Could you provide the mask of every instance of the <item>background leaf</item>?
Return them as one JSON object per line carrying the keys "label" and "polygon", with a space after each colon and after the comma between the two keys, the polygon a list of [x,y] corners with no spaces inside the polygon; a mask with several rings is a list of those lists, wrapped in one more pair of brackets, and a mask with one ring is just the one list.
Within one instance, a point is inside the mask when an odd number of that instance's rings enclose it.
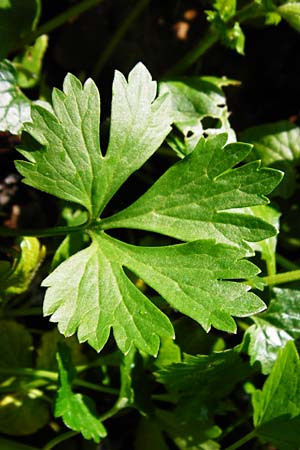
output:
{"label": "background leaf", "polygon": [[41,4],[40,0],[13,0],[3,1],[0,2],[0,39],[1,43],[0,52],[0,59],[6,57],[10,51],[14,50],[19,44],[22,38],[29,32],[35,29],[40,16]]}
{"label": "background leaf", "polygon": [[283,450],[294,450],[299,443],[300,405],[300,386],[299,382],[300,372],[300,368],[299,357],[294,343],[290,341],[286,344],[285,348],[281,350],[272,371],[264,385],[262,390],[255,391],[252,397],[252,401],[254,410],[254,424],[256,428],[256,434],[265,440],[270,441],[276,446]]}
{"label": "background leaf", "polygon": [[[30,102],[20,90],[17,83],[17,73],[13,65],[8,60],[0,61],[0,131],[9,131],[13,134],[19,134],[25,122],[29,122],[31,120],[30,111]],[[1,28],[0,33],[1,35]]]}
{"label": "background leaf", "polygon": [[167,136],[167,142],[171,147],[181,158],[192,152],[201,137],[227,132],[228,134],[228,143],[236,140],[235,134],[229,123],[229,114],[224,93],[221,87],[233,84],[237,84],[237,82],[225,78],[205,77],[183,77],[176,80],[165,81],[159,84],[159,89],[162,94],[166,92],[169,96],[171,104],[171,109],[174,120],[174,125],[175,129]]}

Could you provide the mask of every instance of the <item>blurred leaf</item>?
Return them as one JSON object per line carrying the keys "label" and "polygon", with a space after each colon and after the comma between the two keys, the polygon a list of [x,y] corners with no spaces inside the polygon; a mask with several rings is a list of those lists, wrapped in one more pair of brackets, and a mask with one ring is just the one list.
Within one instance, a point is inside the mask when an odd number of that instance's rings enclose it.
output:
{"label": "blurred leaf", "polygon": [[221,447],[216,442],[212,442],[211,439],[218,438],[221,434],[221,430],[218,426],[214,425],[209,422],[205,423],[201,423],[196,420],[181,421],[178,415],[165,410],[157,409],[156,412],[157,419],[162,429],[164,429],[169,436],[180,450],[209,450],[207,449],[216,450]]}
{"label": "blurred leaf", "polygon": [[32,88],[38,83],[42,66],[42,61],[48,45],[48,37],[45,35],[41,35],[43,36],[38,37],[34,44],[28,47],[21,53],[16,56],[13,61],[13,64],[16,69],[17,77],[17,83],[19,87],[24,88]]}
{"label": "blurred leaf", "polygon": [[231,28],[227,28],[223,35],[221,38],[224,44],[228,47],[232,49],[237,51],[238,54],[244,55],[245,40],[245,36],[238,22],[235,22],[234,26]]}
{"label": "blurred leaf", "polygon": [[32,434],[46,425],[50,418],[49,403],[42,398],[42,392],[36,389],[31,389],[27,391],[21,390],[18,392],[6,395],[0,397],[0,432],[8,435],[23,436]]}
{"label": "blurred leaf", "polygon": [[19,256],[15,258],[11,266],[5,264],[6,270],[1,270],[0,277],[1,286],[0,291],[0,299],[2,299],[12,295],[17,295],[25,292],[28,288],[37,271],[45,256],[45,247],[41,245],[38,239],[34,237],[25,237],[19,239],[19,249],[18,247]]}
{"label": "blurred leaf", "polygon": [[234,16],[236,12],[236,0],[216,0],[213,5],[214,9],[218,11],[221,18],[224,22],[226,22]]}
{"label": "blurred leaf", "polygon": [[75,336],[69,338],[65,338],[56,328],[52,330],[44,332],[41,338],[40,344],[37,350],[36,368],[39,369],[54,371],[57,371],[58,369],[56,354],[58,350],[58,343],[63,342],[70,348],[72,356],[72,361],[77,365],[85,364],[88,361],[82,350],[82,346],[79,344]]}
{"label": "blurred leaf", "polygon": [[[0,131],[9,131],[13,134],[19,134],[22,128],[24,123],[31,120],[30,111],[30,102],[24,94],[20,90],[17,83],[17,73],[13,65],[9,61],[5,60],[0,62]],[[0,20],[0,26],[1,24],[1,18]],[[1,28],[0,30],[0,36],[1,34]]]}
{"label": "blurred leaf", "polygon": [[57,358],[59,369],[59,378],[60,386],[58,390],[58,394],[56,400],[54,413],[56,417],[62,417],[64,423],[68,427],[75,431],[81,432],[85,439],[92,439],[96,442],[100,442],[101,438],[106,436],[106,431],[99,419],[96,412],[95,404],[91,398],[81,394],[74,394],[72,390],[72,381],[74,378],[76,373],[71,360],[71,350],[65,345],[60,344]]}
{"label": "blurred leaf", "polygon": [[281,170],[285,173],[285,177],[275,192],[285,198],[290,197],[294,192],[296,184],[296,169],[299,165],[300,159],[300,128],[288,121],[278,121],[280,122],[271,123],[247,129],[241,135],[241,140],[254,144],[254,147],[250,157],[255,160],[259,158],[264,166],[271,166]]}
{"label": "blurred leaf", "polygon": [[180,347],[176,344],[172,338],[162,338],[160,347],[158,355],[156,359],[155,360],[155,366],[159,368],[173,363],[177,363],[181,362],[181,351]]}
{"label": "blurred leaf", "polygon": [[227,396],[233,389],[237,383],[249,375],[250,370],[247,364],[243,362],[238,353],[233,350],[229,350],[223,352],[213,353],[207,356],[203,355],[194,356],[188,355],[184,355],[184,359],[182,363],[173,364],[165,366],[156,373],[157,380],[165,385],[167,390],[178,395],[179,401],[177,412],[179,417],[186,419],[196,419],[205,422],[209,419],[211,412],[215,407],[217,401]]}
{"label": "blurred leaf", "polygon": [[4,450],[39,450],[35,447],[33,447],[26,445],[21,444],[21,443],[10,440],[4,439],[5,438],[0,438],[0,448]]}
{"label": "blurred leaf", "polygon": [[6,57],[10,51],[14,50],[19,44],[22,39],[26,34],[35,29],[40,16],[41,4],[40,0],[1,0],[0,5],[0,39],[1,43],[0,50],[0,58]]}
{"label": "blurred leaf", "polygon": [[[33,363],[33,343],[32,336],[24,326],[12,320],[0,320],[0,331],[1,335],[0,346],[0,368],[11,369],[25,367],[32,367]],[[8,377],[0,374],[0,381]]]}
{"label": "blurred leaf", "polygon": [[228,142],[232,142],[236,140],[235,134],[229,123],[229,113],[226,104],[226,100],[222,87],[236,82],[227,79],[212,77],[183,77],[176,80],[165,81],[160,83],[160,92],[169,94],[171,101],[171,106],[174,122],[175,130],[168,136],[167,141],[172,148],[181,157],[182,157],[193,151],[201,136],[206,136],[228,132]]}
{"label": "blurred leaf", "polygon": [[262,390],[255,391],[252,397],[252,401],[254,410],[254,422],[256,434],[266,441],[270,442],[281,450],[295,450],[299,445],[300,407],[300,368],[299,357],[294,343],[290,340],[286,345],[279,353],[277,360],[269,376],[264,385]]}
{"label": "blurred leaf", "polygon": [[135,438],[134,450],[169,450],[169,447],[166,442],[160,426],[156,421],[150,418],[145,417],[141,417],[138,426]]}
{"label": "blurred leaf", "polygon": [[277,11],[281,16],[284,19],[288,22],[290,26],[297,30],[299,33],[300,29],[300,2],[295,1],[291,1],[280,5],[277,9]]}

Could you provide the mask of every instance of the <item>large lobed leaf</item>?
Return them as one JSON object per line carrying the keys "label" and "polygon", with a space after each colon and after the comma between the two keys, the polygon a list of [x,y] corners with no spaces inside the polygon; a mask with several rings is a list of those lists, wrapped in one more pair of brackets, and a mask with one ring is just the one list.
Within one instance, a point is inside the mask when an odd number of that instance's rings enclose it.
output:
{"label": "large lobed leaf", "polygon": [[[98,218],[106,204],[127,178],[145,162],[158,148],[170,130],[171,116],[166,96],[159,96],[155,101],[156,87],[147,69],[139,63],[129,74],[128,83],[118,71],[114,79],[110,135],[108,147],[104,157],[101,153],[99,141],[99,93],[93,82],[89,79],[84,86],[72,75],[68,75],[64,83],[64,92],[56,90],[53,95],[53,112],[37,106],[33,107],[31,124],[26,125],[26,130],[35,140],[25,139],[21,153],[29,160],[17,162],[17,167],[24,176],[26,183],[62,198],[84,206],[93,220],[85,228],[92,241],[90,246],[76,253],[60,265],[42,284],[48,288],[45,299],[44,315],[52,315],[51,320],[58,323],[60,331],[68,336],[77,332],[80,342],[87,341],[99,351],[107,342],[111,329],[120,349],[126,353],[134,346],[150,354],[157,354],[161,337],[173,337],[174,333],[170,321],[134,284],[128,271],[132,272],[160,294],[175,309],[193,318],[208,332],[212,326],[225,331],[235,332],[236,326],[232,316],[241,317],[256,313],[264,309],[264,304],[242,281],[255,278],[258,270],[252,263],[243,260],[244,256],[252,251],[247,242],[258,241],[276,234],[276,229],[262,219],[238,212],[239,208],[268,203],[266,196],[281,180],[281,172],[260,167],[256,162],[235,168],[248,154],[250,146],[246,144],[231,144],[226,146],[227,136],[223,134],[201,140],[193,152],[172,167],[133,205],[110,218],[102,219]],[[108,236],[103,230],[120,227],[130,227],[153,231],[190,242],[166,247],[138,247],[121,242]]]}

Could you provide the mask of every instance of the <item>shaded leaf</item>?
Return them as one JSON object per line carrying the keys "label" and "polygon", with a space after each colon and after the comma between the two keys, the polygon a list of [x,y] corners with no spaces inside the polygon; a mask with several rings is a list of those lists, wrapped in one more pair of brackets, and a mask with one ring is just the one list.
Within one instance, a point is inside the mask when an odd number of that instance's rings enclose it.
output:
{"label": "shaded leaf", "polygon": [[48,45],[48,39],[47,35],[43,35],[38,37],[34,44],[28,47],[21,53],[16,56],[13,61],[14,66],[16,69],[17,79],[17,83],[19,87],[24,88],[32,88],[38,83],[42,66],[42,61]]}
{"label": "shaded leaf", "polygon": [[300,2],[295,1],[291,1],[283,4],[278,7],[277,10],[280,15],[284,19],[288,22],[290,26],[297,30],[299,33],[300,29]]}
{"label": "shaded leaf", "polygon": [[25,35],[27,33],[35,29],[40,15],[41,4],[40,0],[14,0],[4,1],[6,0],[0,2],[0,38],[1,42],[0,51],[0,59],[6,57],[10,51],[14,50],[19,44],[21,40]]}
{"label": "shaded leaf", "polygon": [[6,395],[0,397],[0,432],[8,435],[21,436],[29,435],[44,427],[48,423],[50,416],[49,405],[47,401],[42,398],[42,392],[36,389],[31,389],[27,391],[19,389],[20,391],[12,394]]}
{"label": "shaded leaf", "polygon": [[12,266],[9,263],[3,262],[0,274],[0,280],[1,284],[0,293],[0,299],[25,292],[28,288],[37,271],[45,256],[45,247],[41,245],[38,239],[33,237],[25,237],[19,239],[19,250],[18,248],[19,255],[14,260]]}
{"label": "shaded leaf", "polygon": [[262,373],[269,374],[277,358],[279,352],[289,340],[293,340],[299,338],[300,334],[300,295],[299,291],[290,289],[279,289],[274,289],[275,296],[272,300],[268,309],[265,313],[253,318],[255,324],[248,328],[244,337],[244,350],[249,353],[252,365],[257,361],[262,365]]}
{"label": "shaded leaf", "polygon": [[57,355],[57,359],[59,368],[59,379],[60,385],[55,404],[55,417],[62,417],[64,424],[73,430],[81,432],[85,439],[92,439],[96,442],[100,442],[101,438],[106,436],[106,430],[100,421],[96,412],[95,405],[91,398],[78,393],[79,394],[74,394],[72,390],[72,381],[75,376],[75,370],[72,364],[71,357],[71,351],[66,345],[60,345]]}
{"label": "shaded leaf", "polygon": [[300,385],[299,381],[300,375],[300,368],[299,357],[294,343],[290,340],[286,345],[279,353],[278,358],[262,390],[255,391],[252,397],[252,401],[254,410],[254,415],[253,419],[256,430],[256,434],[266,440],[270,441],[276,446],[283,450],[295,450],[295,443],[299,444],[300,404]]}
{"label": "shaded leaf", "polygon": [[[28,367],[32,367],[33,361],[33,340],[31,335],[23,325],[11,320],[0,320],[0,327],[1,338],[0,343],[0,368],[9,369]],[[8,377],[1,375],[1,380]]]}
{"label": "shaded leaf", "polygon": [[[13,65],[9,61],[5,60],[0,62],[0,131],[9,131],[13,134],[19,134],[22,128],[24,123],[31,120],[30,111],[30,102],[24,94],[20,90],[17,83],[17,74]],[[1,28],[0,33],[1,35]]]}
{"label": "shaded leaf", "polygon": [[170,99],[172,112],[176,129],[168,136],[167,141],[170,146],[175,150],[181,158],[193,151],[200,138],[204,135],[207,136],[228,132],[228,141],[236,141],[235,134],[228,121],[229,113],[226,104],[226,98],[221,87],[232,84],[237,84],[234,81],[221,78],[209,77],[183,77],[176,80],[161,82],[159,86],[161,93],[167,93]]}

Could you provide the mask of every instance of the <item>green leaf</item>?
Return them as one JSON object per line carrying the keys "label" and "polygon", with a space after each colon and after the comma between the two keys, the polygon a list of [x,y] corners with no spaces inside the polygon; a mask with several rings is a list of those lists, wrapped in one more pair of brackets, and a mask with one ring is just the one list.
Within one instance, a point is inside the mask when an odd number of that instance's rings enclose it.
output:
{"label": "green leaf", "polygon": [[286,345],[279,353],[278,358],[262,390],[255,391],[252,397],[252,401],[254,410],[254,424],[256,428],[256,434],[265,440],[270,441],[276,446],[283,450],[294,450],[298,448],[299,442],[300,408],[300,368],[299,357],[294,343],[290,340]]}
{"label": "green leaf", "polygon": [[[227,280],[252,278],[257,272],[257,268],[248,261],[241,260],[243,253],[237,249],[223,244],[216,245],[213,241],[202,241],[165,247],[137,247],[123,243],[100,232],[92,234],[93,240],[92,244],[63,263],[43,281],[43,286],[48,287],[44,303],[44,315],[52,314],[51,321],[57,322],[61,332],[68,336],[78,331],[79,342],[88,341],[98,352],[107,341],[112,326],[117,345],[126,354],[133,345],[143,351],[155,355],[159,347],[159,337],[172,336],[172,327],[167,317],[147,299],[143,293],[136,288],[125,274],[124,266],[142,279],[160,294],[176,309],[196,320],[208,332],[212,326],[225,331],[235,332],[236,328],[232,315],[242,317],[263,310],[265,305],[257,296],[249,292],[246,284]],[[109,292],[109,302],[106,300]]]}
{"label": "green leaf", "polygon": [[[22,128],[24,123],[31,120],[30,113],[30,102],[24,94],[20,90],[17,83],[17,73],[13,65],[9,61],[5,60],[0,62],[0,131],[9,131],[13,134],[19,134]],[[1,24],[1,18],[0,20],[0,26]],[[1,35],[1,28],[0,33]]]}
{"label": "green leaf", "polygon": [[236,0],[216,0],[213,5],[216,11],[217,10],[218,11],[221,18],[224,22],[226,22],[234,16],[236,12]]}
{"label": "green leaf", "polygon": [[218,438],[221,434],[221,430],[217,425],[213,425],[209,422],[205,423],[201,423],[195,420],[183,421],[175,414],[161,409],[157,409],[156,414],[158,422],[168,435],[175,443],[177,448],[181,450],[217,450],[221,447],[215,442],[211,441],[211,439]]}
{"label": "green leaf", "polygon": [[175,129],[167,138],[167,142],[177,153],[181,157],[185,156],[193,151],[200,138],[204,135],[206,136],[228,132],[228,141],[236,141],[235,134],[229,123],[229,114],[224,93],[221,87],[237,83],[235,81],[224,78],[208,77],[183,77],[179,79],[159,83],[160,93],[167,93],[170,99]]}
{"label": "green leaf", "polygon": [[71,359],[71,351],[66,345],[60,345],[57,355],[57,359],[59,368],[59,376],[60,386],[55,404],[55,417],[62,417],[65,425],[75,431],[81,432],[85,439],[93,439],[96,443],[100,442],[100,439],[106,436],[106,431],[99,419],[96,412],[94,402],[88,397],[81,394],[74,394],[72,390],[72,381],[75,376],[75,371]]}
{"label": "green leaf", "polygon": [[164,384],[170,393],[176,393],[179,397],[179,402],[177,412],[178,416],[182,417],[186,420],[192,420],[196,419],[206,421],[209,419],[211,412],[215,413],[215,409],[219,400],[228,396],[238,382],[242,380],[249,375],[249,366],[243,362],[238,353],[233,350],[213,353],[209,355],[184,355],[184,361],[181,363],[173,364],[164,367],[156,373],[158,381]]}
{"label": "green leaf", "polygon": [[276,193],[286,198],[290,197],[294,191],[296,186],[296,168],[299,164],[300,152],[300,128],[288,121],[281,121],[273,123],[267,124],[247,129],[241,135],[241,139],[254,145],[253,151],[250,156],[254,159],[261,159],[263,165],[276,167],[284,172],[285,176],[282,182],[276,190]]}
{"label": "green leaf", "polygon": [[300,309],[299,305],[300,299],[300,294],[298,290],[284,289],[279,289],[274,289],[275,297],[271,300],[269,308],[265,313],[253,318],[255,324],[248,328],[244,337],[244,350],[248,352],[250,356],[251,364],[253,364],[257,361],[261,363],[262,373],[269,374],[277,358],[279,352],[285,345],[288,341],[296,339],[300,337]]}
{"label": "green leaf", "polygon": [[45,256],[45,247],[41,245],[37,238],[30,237],[19,238],[19,246],[18,250],[19,254],[14,260],[12,265],[6,264],[2,268],[0,275],[1,288],[0,289],[0,299],[6,298],[15,295],[21,294],[27,290],[39,267]]}
{"label": "green leaf", "polygon": [[25,390],[20,387],[20,391],[12,394],[6,395],[0,397],[0,432],[8,435],[21,436],[29,435],[34,433],[45,426],[48,422],[50,417],[49,405],[47,401],[43,399],[43,395],[41,391],[36,389]]}
{"label": "green leaf", "polygon": [[134,203],[124,210],[102,221],[102,229],[126,227],[147,230],[165,234],[184,241],[190,241],[198,239],[215,239],[216,241],[236,245],[249,250],[249,246],[246,241],[250,242],[259,241],[277,233],[274,227],[259,218],[240,213],[238,209],[247,206],[262,205],[267,203],[266,194],[272,191],[282,178],[280,172],[260,167],[258,162],[248,164],[233,169],[231,168],[244,159],[250,150],[250,145],[238,143],[226,144],[226,135],[221,134],[207,140],[201,139],[194,151],[185,158],[174,165],[141,197]]}
{"label": "green leaf", "polygon": [[6,57],[10,51],[14,50],[19,44],[21,40],[26,34],[35,29],[40,16],[41,4],[40,0],[1,0],[0,5],[0,38],[1,42],[0,53],[0,59]]}
{"label": "green leaf", "polygon": [[171,119],[168,112],[168,103],[163,95],[154,101],[156,93],[156,84],[145,67],[140,62],[130,73],[127,82],[121,73],[116,72],[114,77],[110,135],[109,142],[105,157],[101,154],[99,138],[100,103],[98,89],[91,79],[87,80],[83,87],[78,79],[70,74],[65,78],[63,92],[54,89],[53,98],[53,106],[54,114],[39,106],[33,106],[32,111],[33,124],[26,124],[26,130],[41,144],[32,152],[26,146],[20,151],[30,162],[18,161],[17,167],[21,174],[25,176],[25,183],[59,197],[79,204],[85,207],[93,218],[97,218],[109,200],[132,173],[141,167],[146,160],[156,151],[170,130]]}
{"label": "green leaf", "polygon": [[39,347],[37,349],[36,369],[48,370],[56,372],[58,370],[56,354],[58,350],[58,345],[63,342],[71,350],[72,360],[74,364],[79,365],[86,364],[87,360],[83,352],[82,346],[80,346],[76,338],[73,336],[67,339],[58,332],[56,328],[50,331],[47,331],[42,335]]}
{"label": "green leaf", "polygon": [[[0,323],[1,336],[0,345],[0,368],[11,369],[25,367],[32,367],[33,361],[33,341],[31,336],[27,329],[23,325],[11,320],[1,320]],[[2,380],[8,377],[1,374],[0,379]]]}
{"label": "green leaf", "polygon": [[225,45],[232,49],[236,50],[238,54],[244,55],[245,37],[245,36],[238,22],[235,22],[233,27],[231,28],[227,28],[222,39]]}
{"label": "green leaf", "polygon": [[48,39],[47,35],[42,35],[35,41],[34,45],[28,47],[21,53],[16,56],[13,61],[14,66],[17,72],[17,83],[19,87],[24,88],[32,88],[38,83],[42,66],[42,61],[48,45]]}
{"label": "green leaf", "polygon": [[288,22],[290,26],[297,30],[299,33],[300,29],[300,2],[295,1],[291,1],[280,5],[277,9],[277,11],[281,16],[284,19]]}

